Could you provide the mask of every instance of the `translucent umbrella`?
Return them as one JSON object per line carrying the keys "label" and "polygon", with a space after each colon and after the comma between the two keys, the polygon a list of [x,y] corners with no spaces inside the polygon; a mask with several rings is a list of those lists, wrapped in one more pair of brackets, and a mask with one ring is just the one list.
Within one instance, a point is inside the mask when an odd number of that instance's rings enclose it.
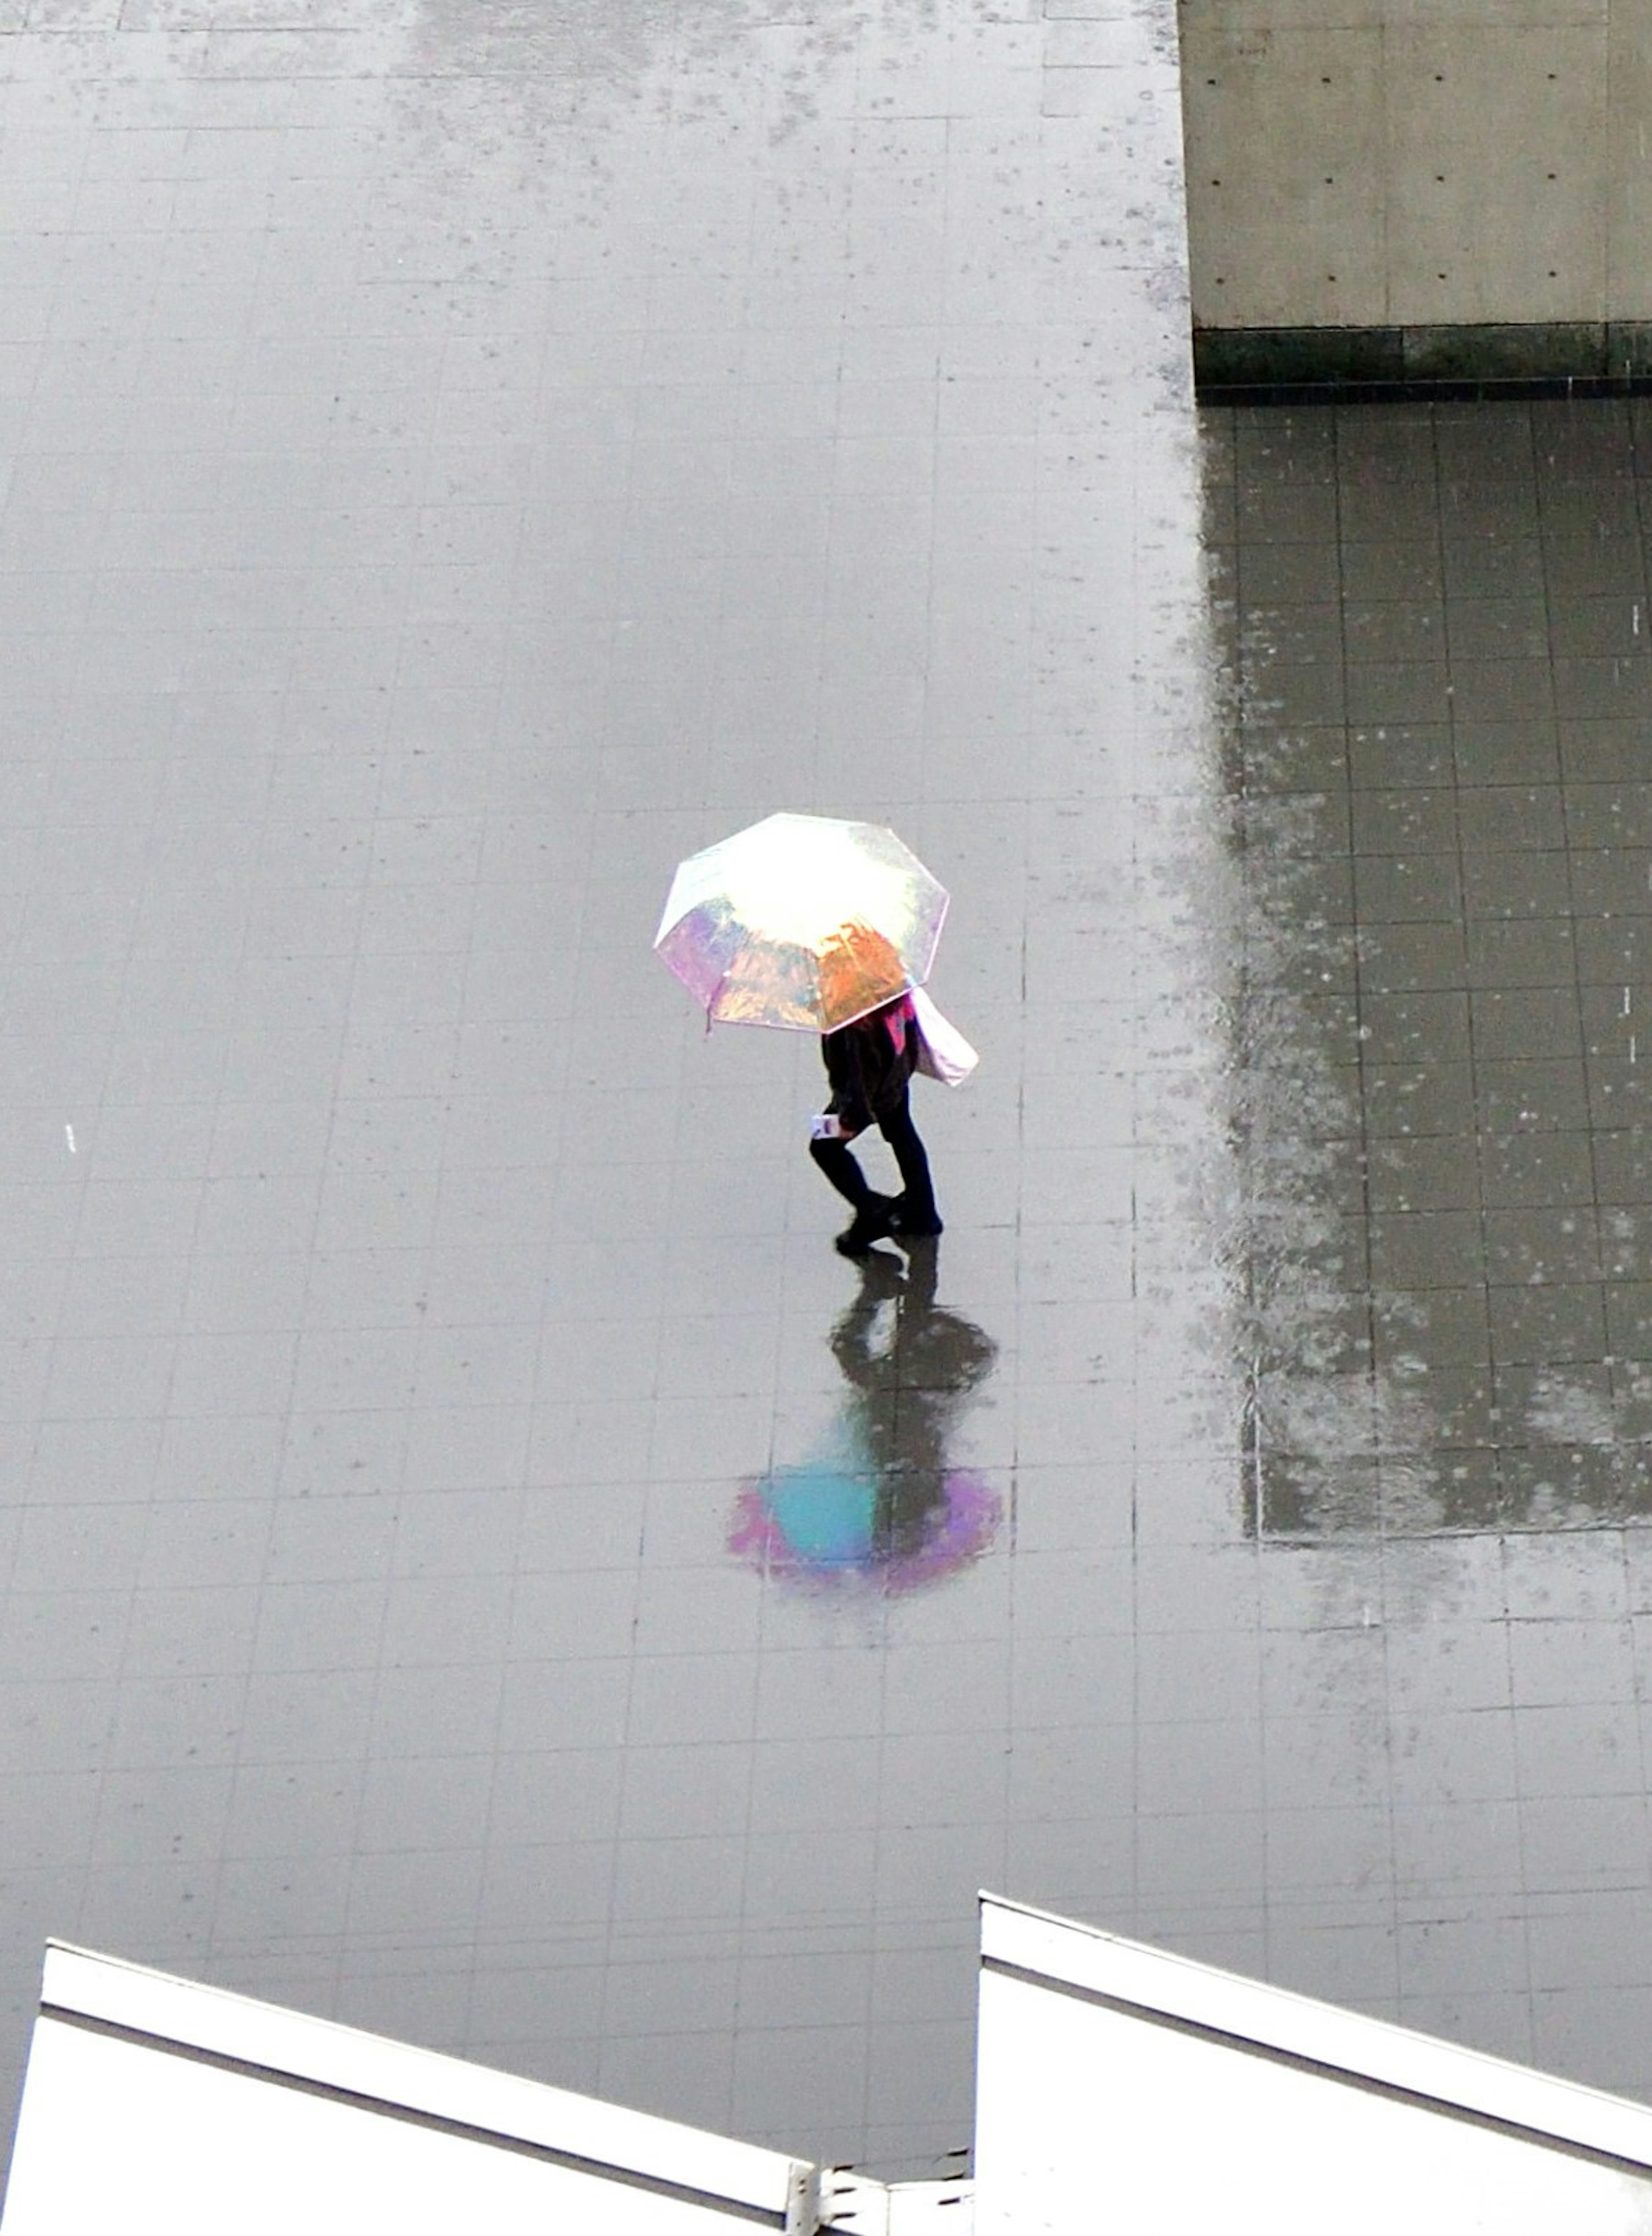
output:
{"label": "translucent umbrella", "polygon": [[779,812],[684,860],[675,874],[655,948],[713,1020],[815,1031],[835,1030],[922,983],[930,974],[949,895],[892,830],[872,824]]}

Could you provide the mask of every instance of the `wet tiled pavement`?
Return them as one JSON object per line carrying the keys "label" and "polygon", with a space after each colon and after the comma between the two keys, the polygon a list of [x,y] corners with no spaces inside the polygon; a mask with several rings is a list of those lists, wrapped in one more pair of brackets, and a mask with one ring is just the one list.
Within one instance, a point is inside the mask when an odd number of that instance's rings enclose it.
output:
{"label": "wet tiled pavement", "polygon": [[[1326,1328],[1303,1405],[1301,1330],[1287,1319],[1269,1345],[1255,1413],[1264,1527],[1585,1526],[1651,1511],[1645,982],[1652,907],[1652,800],[1643,742],[1652,675],[1639,502],[1652,453],[1640,406],[1545,404],[1247,418],[1211,430],[1241,677],[1234,753],[1248,890],[1261,930],[1242,1029],[1265,1067],[1270,1042],[1300,1051],[1316,1087],[1322,1234],[1288,1233],[1288,1286],[1312,1286]],[[1276,1286],[1265,1269],[1257,1292],[1265,1327]],[[1321,1370],[1334,1351],[1346,1404]],[[1270,1138],[1265,1095],[1250,1119]]]}
{"label": "wet tiled pavement", "polygon": [[1652,457],[1641,405],[1550,404],[1206,416],[1209,520],[1228,698],[1224,745],[1242,895],[1232,1015],[1240,1199],[1234,1229],[1250,1384],[1243,1493],[1267,1571],[1285,1546],[1343,1635],[1290,1642],[1284,1659],[1350,1721],[1321,1796],[1339,1792],[1350,1882],[1392,1902],[1392,1935],[1367,1947],[1415,2022],[1644,2093],[1646,2009],[1648,1514],[1652,1511],[1644,1249],[1649,1201],[1642,1068],[1651,882],[1644,736],[1649,684],[1642,496]]}
{"label": "wet tiled pavement", "polygon": [[[268,0],[0,4],[0,933],[4,1987],[15,2055],[48,1931],[765,2140],[920,2168],[967,2133],[975,1889],[981,1884],[1630,2089],[1652,2088],[1639,1668],[1651,1585],[1637,1511],[1635,882],[1640,549],[1622,413],[1209,422],[1191,410],[1168,15],[836,8],[799,21],[709,8],[538,15],[427,0],[328,14]],[[777,807],[890,819],[954,891],[935,992],[984,1052],[977,1084],[921,1100],[948,1226],[935,1266],[846,1266],[803,1140],[820,1080],[801,1042],[701,1027],[648,945],[678,856]],[[846,1482],[866,1499],[859,1540],[819,1503]],[[1243,688],[1221,654],[1237,587]]]}

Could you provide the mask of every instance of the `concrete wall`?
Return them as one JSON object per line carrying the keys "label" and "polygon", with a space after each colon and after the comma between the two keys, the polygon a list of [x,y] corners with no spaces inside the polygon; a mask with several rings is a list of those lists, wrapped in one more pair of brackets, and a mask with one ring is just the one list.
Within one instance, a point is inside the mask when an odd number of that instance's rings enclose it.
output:
{"label": "concrete wall", "polygon": [[1652,319],[1652,202],[1647,149],[1652,109],[1652,0],[1182,0],[1183,80],[1195,325],[1210,328],[1274,329],[1601,326]]}

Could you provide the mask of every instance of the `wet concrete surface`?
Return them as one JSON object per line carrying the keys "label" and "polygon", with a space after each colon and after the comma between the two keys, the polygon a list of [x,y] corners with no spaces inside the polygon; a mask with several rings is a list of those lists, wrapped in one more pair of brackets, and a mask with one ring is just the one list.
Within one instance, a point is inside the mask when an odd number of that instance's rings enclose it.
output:
{"label": "wet concrete surface", "polygon": [[1389,1825],[1365,1860],[1367,1884],[1392,1894],[1399,2009],[1421,2024],[1642,2094],[1647,1840],[1642,1744],[1649,1457],[1641,1236],[1647,1222],[1642,1027],[1649,896],[1644,754],[1648,420],[1639,404],[1546,404],[1206,416],[1209,533],[1227,695],[1224,750],[1242,890],[1232,1010],[1239,1200],[1234,1227],[1250,1380],[1243,1493],[1255,1535],[1317,1572],[1347,1629],[1323,1667],[1346,1708],[1375,1713],[1337,1775],[1348,1801],[1386,1800]]}
{"label": "wet concrete surface", "polygon": [[[1568,722],[1610,749],[1626,575],[1562,638],[1559,569],[1640,562],[1621,473],[1523,472],[1445,471],[1442,421],[1359,447],[1353,422],[1196,423],[1190,399],[1170,19],[846,6],[794,21],[728,10],[304,9],[0,4],[0,840],[4,1833],[6,2050],[19,2053],[47,1932],[802,2151],[921,2171],[968,2134],[976,1888],[1006,1892],[1626,2088],[1645,2088],[1649,2003],[1633,1376],[1576,1346],[1589,1309],[1631,1313],[1635,1124],[1576,1096],[1631,1092],[1630,1009],[1605,1013],[1526,1003],[1637,793],[1620,759],[1576,824]],[[775,808],[887,817],[954,891],[935,991],[984,1055],[969,1090],[919,1089],[947,1229],[934,1262],[837,1258],[838,1207],[804,1154],[819,1064],[793,1038],[702,1029],[648,945],[677,858]],[[1587,1272],[1547,1177],[1615,1134]],[[1505,711],[1424,715],[1380,694],[1469,685]],[[1494,1057],[1485,996],[1514,990],[1528,1022]],[[1554,731],[1549,773],[1520,699],[1542,670]],[[1621,460],[1611,410],[1563,424]],[[1563,838],[1517,867],[1527,812]]]}

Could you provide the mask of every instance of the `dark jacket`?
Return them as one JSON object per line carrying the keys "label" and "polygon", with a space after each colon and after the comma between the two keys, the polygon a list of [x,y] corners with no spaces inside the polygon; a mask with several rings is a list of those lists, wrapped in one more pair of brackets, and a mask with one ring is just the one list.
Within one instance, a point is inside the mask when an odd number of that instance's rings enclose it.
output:
{"label": "dark jacket", "polygon": [[860,1132],[899,1108],[917,1065],[918,1042],[916,1023],[907,996],[846,1027],[822,1036],[822,1053],[832,1091],[828,1107],[851,1131]]}

